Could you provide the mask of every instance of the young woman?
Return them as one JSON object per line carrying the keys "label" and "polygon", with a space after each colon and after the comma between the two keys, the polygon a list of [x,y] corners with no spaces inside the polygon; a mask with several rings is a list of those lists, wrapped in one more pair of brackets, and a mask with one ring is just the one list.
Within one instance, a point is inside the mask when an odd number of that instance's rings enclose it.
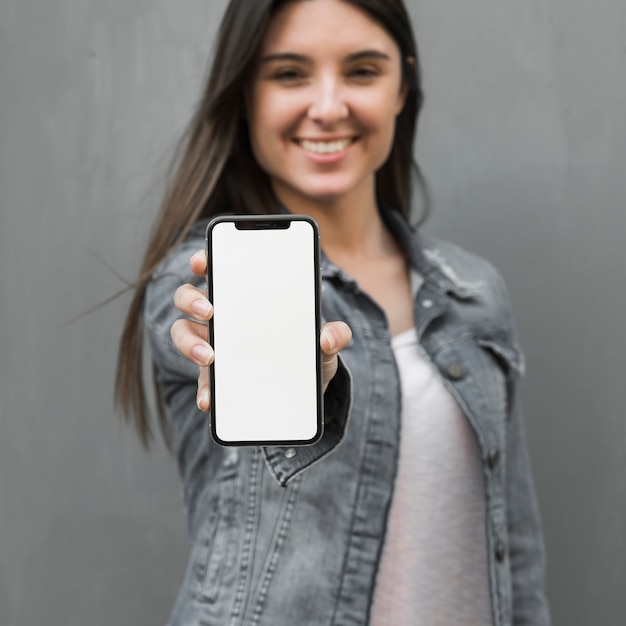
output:
{"label": "young woman", "polygon": [[[542,625],[550,623],[543,590],[544,552],[517,391],[523,364],[514,333],[506,288],[497,272],[485,261],[450,244],[424,237],[409,225],[413,138],[422,100],[417,50],[402,0],[230,0],[221,26],[211,73],[150,242],[121,343],[117,391],[123,409],[134,416],[144,441],[150,436],[141,370],[141,339],[145,324],[152,350],[163,420],[178,459],[191,540],[190,562],[169,624],[365,625]],[[205,327],[212,311],[204,289],[203,231],[209,218],[220,213],[274,213],[284,211],[313,216],[319,223],[323,253],[323,328],[320,343],[325,365],[325,435],[317,445],[300,448],[220,448],[209,437],[208,365],[214,358]]]}

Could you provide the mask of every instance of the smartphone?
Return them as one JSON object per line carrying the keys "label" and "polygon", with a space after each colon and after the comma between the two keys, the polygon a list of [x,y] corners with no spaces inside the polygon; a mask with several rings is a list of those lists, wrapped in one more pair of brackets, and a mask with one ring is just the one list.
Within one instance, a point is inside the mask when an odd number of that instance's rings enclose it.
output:
{"label": "smartphone", "polygon": [[211,433],[216,443],[227,446],[262,445],[309,445],[319,440],[323,432],[322,377],[319,341],[321,316],[319,231],[316,222],[308,216],[289,215],[239,216],[217,216],[207,226],[208,295],[214,310],[209,326],[209,340],[214,350],[214,361],[210,369],[211,407]]}

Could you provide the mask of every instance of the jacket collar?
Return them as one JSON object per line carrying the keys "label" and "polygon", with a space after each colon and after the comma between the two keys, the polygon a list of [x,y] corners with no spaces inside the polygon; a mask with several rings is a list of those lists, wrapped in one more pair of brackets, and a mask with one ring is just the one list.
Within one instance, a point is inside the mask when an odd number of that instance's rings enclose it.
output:
{"label": "jacket collar", "polygon": [[473,282],[464,280],[458,275],[439,250],[433,241],[415,230],[401,213],[387,208],[381,208],[381,215],[386,226],[396,238],[406,255],[412,268],[423,278],[424,282],[430,285],[437,291],[451,294],[460,299],[474,299],[482,289],[482,283]]}

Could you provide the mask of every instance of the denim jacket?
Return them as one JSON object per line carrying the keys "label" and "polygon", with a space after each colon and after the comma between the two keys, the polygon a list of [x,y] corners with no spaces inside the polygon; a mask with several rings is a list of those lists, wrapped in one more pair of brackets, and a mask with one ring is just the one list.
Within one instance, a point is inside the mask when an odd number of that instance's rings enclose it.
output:
{"label": "denim jacket", "polygon": [[[188,258],[204,245],[204,223],[198,223],[186,241],[156,271],[145,296],[144,317],[162,395],[172,423],[173,442],[182,482],[191,545],[187,570],[171,616],[170,626],[294,626],[362,626],[367,625],[394,484],[399,449],[400,387],[385,314],[343,271],[322,257],[323,318],[348,322],[354,338],[341,355],[339,370],[325,394],[325,433],[319,444],[297,448],[222,448],[210,438],[208,416],[195,407],[197,368],[177,352],[170,337],[170,327],[179,314],[171,301],[175,290],[184,282],[202,283],[189,271]],[[462,408],[479,442],[484,473],[490,587],[495,626],[544,626],[550,622],[544,591],[544,547],[520,409],[518,383],[525,367],[515,337],[507,290],[501,277],[489,263],[451,244],[415,233],[398,213],[386,211],[383,218],[403,248],[412,267],[424,279],[414,299],[414,320],[421,346]]]}

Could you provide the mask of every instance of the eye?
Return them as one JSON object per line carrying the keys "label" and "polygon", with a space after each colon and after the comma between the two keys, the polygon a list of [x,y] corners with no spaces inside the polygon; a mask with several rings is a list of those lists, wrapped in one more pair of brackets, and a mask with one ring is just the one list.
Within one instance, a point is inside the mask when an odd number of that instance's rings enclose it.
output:
{"label": "eye", "polygon": [[275,81],[287,84],[296,83],[303,80],[307,76],[301,69],[297,68],[280,68],[273,72],[272,77]]}
{"label": "eye", "polygon": [[356,80],[360,82],[370,82],[377,78],[381,73],[377,67],[371,66],[360,66],[354,68],[350,70],[348,74],[351,78]]}

